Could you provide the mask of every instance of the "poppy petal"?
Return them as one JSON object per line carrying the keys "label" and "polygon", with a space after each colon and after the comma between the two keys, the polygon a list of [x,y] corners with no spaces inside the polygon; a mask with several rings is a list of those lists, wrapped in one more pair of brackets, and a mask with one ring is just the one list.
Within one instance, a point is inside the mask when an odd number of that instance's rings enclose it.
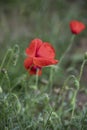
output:
{"label": "poppy petal", "polygon": [[74,34],[78,34],[84,30],[85,29],[85,25],[83,23],[76,20],[74,20],[70,22],[70,28],[72,33]]}
{"label": "poppy petal", "polygon": [[26,69],[28,69],[32,66],[33,62],[33,60],[30,56],[28,59],[27,57],[24,61],[24,65]]}
{"label": "poppy petal", "polygon": [[29,71],[30,74],[33,75],[37,74],[37,68],[38,70],[38,75],[41,75],[42,73],[42,69],[39,69],[34,66],[32,67],[31,68]]}
{"label": "poppy petal", "polygon": [[51,65],[59,63],[58,62],[58,60],[51,59],[41,58],[37,57],[39,58],[34,57],[33,60],[33,62],[36,66],[41,67]]}
{"label": "poppy petal", "polygon": [[32,40],[29,46],[25,51],[27,55],[31,56],[35,56],[36,54],[36,53],[42,44],[42,40],[38,39],[33,39],[35,40]]}
{"label": "poppy petal", "polygon": [[55,51],[53,47],[51,47],[53,46],[49,44],[51,43],[46,42],[45,41],[39,49],[37,53],[38,58],[39,57],[50,58],[54,58],[55,56]]}

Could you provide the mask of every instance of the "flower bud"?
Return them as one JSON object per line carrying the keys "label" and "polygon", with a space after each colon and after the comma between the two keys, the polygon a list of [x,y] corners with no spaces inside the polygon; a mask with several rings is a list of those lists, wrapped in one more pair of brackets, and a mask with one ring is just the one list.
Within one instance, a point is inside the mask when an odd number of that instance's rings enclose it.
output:
{"label": "flower bud", "polygon": [[74,83],[77,88],[78,89],[79,89],[79,85],[80,85],[78,80],[75,80]]}

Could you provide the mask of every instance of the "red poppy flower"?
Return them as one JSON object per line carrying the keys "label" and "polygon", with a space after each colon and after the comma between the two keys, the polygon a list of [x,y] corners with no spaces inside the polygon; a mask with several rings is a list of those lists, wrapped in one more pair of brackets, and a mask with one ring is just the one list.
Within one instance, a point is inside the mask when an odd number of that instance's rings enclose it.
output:
{"label": "red poppy flower", "polygon": [[32,40],[29,46],[26,50],[27,57],[24,62],[24,65],[27,70],[29,70],[30,74],[36,74],[38,68],[38,74],[39,76],[42,72],[42,67],[50,65],[57,64],[58,62],[59,61],[54,59],[55,55],[55,51],[51,44],[47,42],[41,42],[43,41],[39,39],[35,39],[33,40]]}
{"label": "red poppy flower", "polygon": [[78,34],[84,30],[85,29],[85,25],[81,22],[74,20],[70,22],[70,28],[72,33],[74,34]]}

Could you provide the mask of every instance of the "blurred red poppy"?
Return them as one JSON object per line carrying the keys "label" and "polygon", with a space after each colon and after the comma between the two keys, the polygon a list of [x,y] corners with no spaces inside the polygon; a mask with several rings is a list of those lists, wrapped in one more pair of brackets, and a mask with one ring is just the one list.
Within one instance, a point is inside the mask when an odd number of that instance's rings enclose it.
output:
{"label": "blurred red poppy", "polygon": [[29,73],[32,74],[36,74],[38,68],[38,75],[41,75],[42,71],[42,67],[50,65],[57,64],[58,62],[59,61],[54,59],[55,55],[55,51],[51,44],[47,42],[41,42],[43,41],[39,39],[35,39],[33,40],[32,40],[29,46],[26,50],[27,57],[24,61],[24,65],[27,70],[29,70]]}
{"label": "blurred red poppy", "polygon": [[83,23],[76,20],[74,20],[70,22],[70,28],[72,33],[76,35],[80,33],[85,29],[85,25]]}

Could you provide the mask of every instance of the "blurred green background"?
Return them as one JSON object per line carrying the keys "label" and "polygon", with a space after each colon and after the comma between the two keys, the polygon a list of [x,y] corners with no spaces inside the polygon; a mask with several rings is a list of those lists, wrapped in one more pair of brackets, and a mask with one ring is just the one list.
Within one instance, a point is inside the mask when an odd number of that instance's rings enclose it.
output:
{"label": "blurred green background", "polygon": [[[70,21],[75,19],[78,20],[82,21],[83,23],[87,25],[87,0],[0,0],[0,62],[1,62],[6,52],[9,47],[13,47],[13,45],[18,44],[20,48],[20,50],[19,59],[17,64],[14,68],[11,64],[10,67],[10,74],[13,79],[18,76],[26,72],[24,68],[23,63],[25,56],[25,52],[24,54],[25,49],[28,45],[31,40],[37,37],[37,38],[41,38],[43,41],[47,41],[51,43],[55,48],[56,52],[56,58],[59,59],[62,55],[66,49],[70,42],[71,37],[72,35],[70,31],[69,24]],[[82,62],[84,55],[84,54],[87,50],[87,30],[84,31],[84,32],[77,36],[76,37],[74,43],[70,52],[65,59],[63,67],[64,68],[59,71],[61,72],[56,72],[55,77],[55,84],[59,84],[60,85],[67,75],[74,73],[74,74],[78,75],[80,66]],[[85,84],[87,83],[87,66],[86,64],[83,74],[82,82]],[[47,67],[46,70],[42,70],[44,71],[43,75],[45,78],[49,78],[48,69]]]}

